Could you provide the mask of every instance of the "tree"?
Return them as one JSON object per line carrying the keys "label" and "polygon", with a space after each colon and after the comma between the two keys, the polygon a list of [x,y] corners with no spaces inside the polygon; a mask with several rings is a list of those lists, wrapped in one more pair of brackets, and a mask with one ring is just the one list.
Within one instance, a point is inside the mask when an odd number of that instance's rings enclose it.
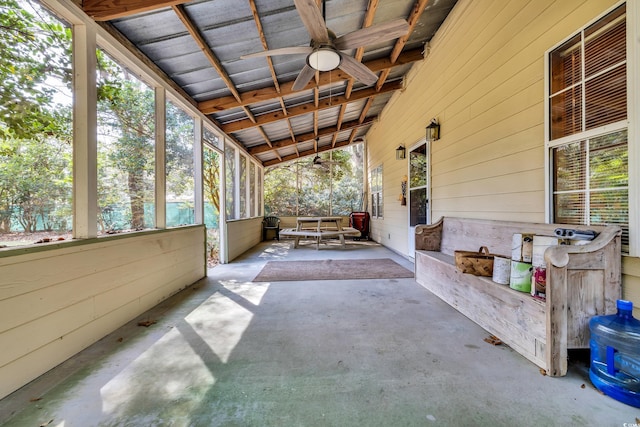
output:
{"label": "tree", "polygon": [[11,0],[0,0],[0,122],[0,231],[10,232],[12,219],[16,219],[28,233],[36,231],[38,224],[45,229],[60,228],[66,229],[71,195],[71,172],[69,167],[71,158],[71,110],[69,106],[59,105],[60,86],[70,91],[71,73],[70,61],[71,43],[71,30],[43,10],[34,5],[31,12],[26,10],[21,3]]}
{"label": "tree", "polygon": [[353,147],[323,153],[319,156],[325,161],[325,165],[318,167],[312,165],[311,158],[304,158],[281,165],[266,169],[264,187],[265,211],[276,215],[289,216],[326,215],[330,214],[343,215],[350,213],[357,205],[359,197],[362,193],[362,155],[361,143]]}
{"label": "tree", "polygon": [[66,125],[59,121],[54,100],[56,89],[50,86],[52,79],[68,85],[71,81],[71,29],[64,26],[41,9],[34,9],[34,13],[27,11],[16,0],[0,0],[0,82],[0,138],[9,138],[28,139],[41,134],[55,135]]}
{"label": "tree", "polygon": [[220,156],[215,150],[205,149],[204,152],[203,182],[204,186],[204,195],[214,208],[216,212],[220,213]]}
{"label": "tree", "polygon": [[[145,201],[151,198],[153,188],[146,184],[148,176],[154,176],[154,120],[155,108],[153,91],[108,57],[102,51],[98,51],[98,63],[101,71],[98,86],[99,114],[101,125],[111,128],[112,138],[104,138],[102,142],[108,150],[106,157],[110,165],[123,175],[129,206],[129,228],[134,229],[145,229]],[[103,191],[101,204],[102,216],[110,214],[114,207],[121,204],[115,200],[122,200],[109,191]],[[108,222],[107,217],[100,219],[104,223]],[[110,188],[102,183],[104,190]]]}

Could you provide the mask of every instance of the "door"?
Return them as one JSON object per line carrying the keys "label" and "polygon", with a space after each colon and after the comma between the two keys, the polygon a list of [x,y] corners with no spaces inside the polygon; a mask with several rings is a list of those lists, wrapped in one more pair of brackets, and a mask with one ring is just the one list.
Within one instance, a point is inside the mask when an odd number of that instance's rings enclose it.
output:
{"label": "door", "polygon": [[427,224],[430,222],[429,203],[429,147],[427,142],[423,141],[410,150],[409,155],[408,168],[407,197],[409,220],[409,235],[408,242],[409,256],[413,256],[415,249],[415,226],[421,224]]}

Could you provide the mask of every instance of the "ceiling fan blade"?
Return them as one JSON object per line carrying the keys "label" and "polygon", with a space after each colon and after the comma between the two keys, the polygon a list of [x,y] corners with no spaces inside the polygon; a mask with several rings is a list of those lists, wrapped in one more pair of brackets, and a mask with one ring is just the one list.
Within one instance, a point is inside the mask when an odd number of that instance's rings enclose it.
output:
{"label": "ceiling fan blade", "polygon": [[309,66],[310,65],[305,65],[299,74],[294,83],[292,87],[293,90],[296,91],[304,89],[309,81],[312,79],[315,74],[316,70]]}
{"label": "ceiling fan blade", "polygon": [[329,41],[329,35],[321,12],[315,0],[294,0],[294,3],[303,23],[311,37],[312,40],[319,43],[325,43]]}
{"label": "ceiling fan blade", "polygon": [[404,19],[398,19],[379,24],[351,32],[336,38],[334,42],[335,47],[340,50],[352,49],[393,39],[406,35],[409,30],[409,24]]}
{"label": "ceiling fan blade", "polygon": [[245,55],[243,55],[239,58],[245,59],[278,55],[299,54],[309,54],[314,50],[309,46],[296,46],[294,47],[288,47],[263,51]]}
{"label": "ceiling fan blade", "polygon": [[356,79],[362,83],[368,86],[375,84],[378,80],[378,76],[374,73],[367,67],[358,61],[354,58],[345,54],[341,54],[342,60],[339,68],[349,74]]}

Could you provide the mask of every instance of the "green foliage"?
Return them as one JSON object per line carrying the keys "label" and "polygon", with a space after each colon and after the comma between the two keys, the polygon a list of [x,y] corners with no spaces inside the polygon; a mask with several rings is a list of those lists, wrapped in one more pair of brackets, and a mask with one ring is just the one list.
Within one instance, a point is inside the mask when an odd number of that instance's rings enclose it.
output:
{"label": "green foliage", "polygon": [[100,138],[98,165],[100,178],[98,183],[100,212],[99,223],[103,231],[120,228],[143,229],[147,227],[145,220],[145,205],[154,201],[154,186],[155,148],[154,137],[155,109],[154,92],[108,56],[100,49],[97,53],[98,66],[100,70],[98,84],[98,115],[100,129],[107,133]]}
{"label": "green foliage", "polygon": [[203,163],[203,182],[205,198],[212,204],[215,209],[215,212],[219,213],[220,209],[220,190],[219,192],[220,184],[220,155],[214,150],[205,148],[203,155],[204,156]]}
{"label": "green foliage", "polygon": [[5,139],[0,141],[0,225],[2,231],[9,231],[12,214],[15,214],[17,220],[26,232],[36,232],[38,224],[46,230],[65,230],[70,226],[71,186],[71,149],[67,144],[56,139],[46,140]]}
{"label": "green foliage", "polygon": [[54,135],[65,129],[65,125],[59,121],[60,117],[56,112],[56,88],[49,86],[53,80],[69,86],[71,81],[70,51],[71,47],[71,30],[55,20],[42,10],[34,9],[33,13],[23,9],[15,0],[0,0],[0,82],[0,138],[18,138],[29,139],[43,134]]}
{"label": "green foliage", "polygon": [[67,230],[70,225],[71,203],[71,109],[69,105],[60,105],[60,97],[65,90],[69,94],[71,79],[71,30],[36,5],[29,11],[21,7],[22,3],[12,0],[0,0],[0,107],[0,231],[9,232],[13,222],[18,223],[27,232],[33,232],[38,229],[51,230]]}
{"label": "green foliage", "polygon": [[175,197],[181,199],[186,198],[193,201],[194,195],[193,143],[194,141],[194,119],[177,106],[171,102],[167,102],[166,125],[166,149],[167,191],[168,197]]}
{"label": "green foliage", "polygon": [[283,216],[334,215],[347,215],[351,212],[360,208],[362,189],[362,146],[360,144],[343,150],[336,150],[331,153],[324,153],[319,157],[326,162],[321,166],[313,166],[311,157],[298,160],[265,170],[264,196],[265,202],[265,213]]}

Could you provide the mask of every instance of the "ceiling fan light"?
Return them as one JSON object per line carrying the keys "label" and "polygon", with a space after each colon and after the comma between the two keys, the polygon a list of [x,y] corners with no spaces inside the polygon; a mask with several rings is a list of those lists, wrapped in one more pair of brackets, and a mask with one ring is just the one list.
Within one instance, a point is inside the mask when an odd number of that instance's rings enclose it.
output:
{"label": "ceiling fan light", "polygon": [[314,50],[307,58],[307,62],[309,66],[318,71],[329,71],[335,69],[339,66],[341,61],[341,57],[338,52],[331,48],[321,47]]}

